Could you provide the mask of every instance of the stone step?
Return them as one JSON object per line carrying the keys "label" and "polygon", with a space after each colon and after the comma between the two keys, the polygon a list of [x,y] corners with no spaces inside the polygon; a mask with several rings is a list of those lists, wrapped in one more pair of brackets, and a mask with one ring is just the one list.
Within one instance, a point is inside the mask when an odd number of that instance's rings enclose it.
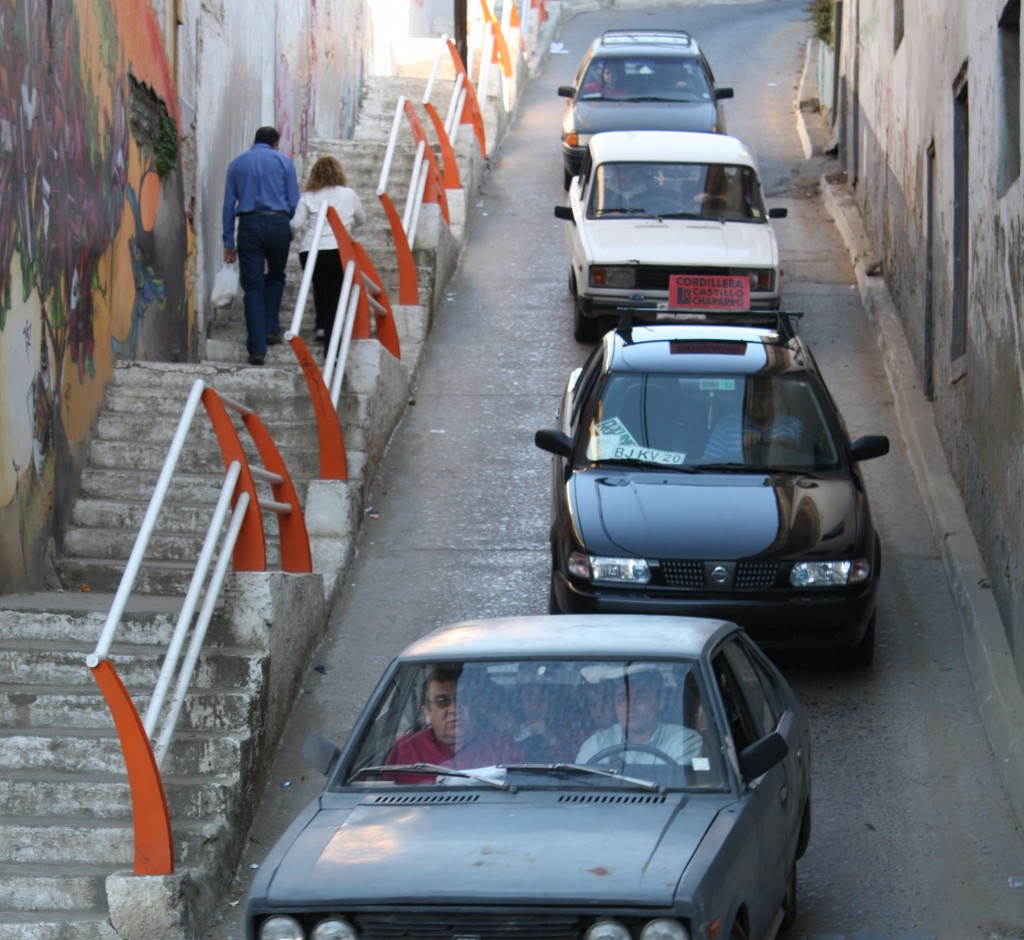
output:
{"label": "stone step", "polygon": [[[111,562],[126,561],[132,553],[139,531],[95,526],[86,528],[72,527],[65,533],[64,548],[65,560],[80,559],[105,560]],[[149,539],[145,555],[147,563],[168,562],[189,562],[194,569],[203,547],[206,531],[205,527],[193,534],[189,532],[154,531]],[[264,530],[267,566],[276,571],[280,565],[280,548],[276,537],[277,532],[272,519],[264,519]]]}
{"label": "stone step", "polygon": [[[147,506],[160,476],[156,471],[115,470],[88,468],[83,472],[80,490],[80,501],[118,502],[128,494],[136,494],[133,498],[144,499]],[[224,479],[224,474],[222,469],[220,473],[202,474],[174,474],[166,498],[166,503],[175,505],[192,504],[207,505],[214,504],[219,497]],[[85,524],[78,516],[78,500],[73,511],[74,524]],[[305,499],[305,487],[297,486],[297,480],[296,485],[300,503]]]}
{"label": "stone step", "polygon": [[[67,641],[6,640],[0,651],[0,675],[5,676],[5,685],[27,684],[35,686],[43,683],[64,688],[91,688],[93,679],[84,658],[95,648],[92,637],[81,637],[78,642]],[[198,658],[191,683],[192,690],[244,690],[260,687],[266,654],[231,648],[207,646]],[[130,689],[153,689],[167,653],[163,648],[135,646],[114,642],[109,655],[123,684]]]}
{"label": "stone step", "polygon": [[[0,771],[19,770],[41,773],[112,774],[125,772],[125,765],[120,742],[113,731],[101,732],[91,729],[75,729],[73,736],[65,732],[21,731],[0,730]],[[170,774],[191,773],[225,775],[237,771],[248,748],[249,735],[236,734],[188,733],[174,736],[161,770]],[[0,838],[0,860],[4,860],[2,841]]]}
{"label": "stone step", "polygon": [[[109,819],[131,819],[133,811],[130,789],[125,773],[109,775],[93,774],[60,774],[44,771],[16,771],[6,771],[0,782],[0,803],[8,816],[40,816]],[[224,817],[238,798],[237,776],[210,777],[206,776],[178,776],[164,774],[162,780],[171,820]]]}
{"label": "stone step", "polygon": [[[0,632],[6,645],[11,646],[22,640],[53,641],[67,642],[69,637],[76,637],[84,643],[91,638],[99,638],[114,600],[113,593],[54,593],[50,597],[52,604],[46,600],[46,595],[7,595],[4,599],[5,608],[0,611]],[[125,615],[118,629],[117,638],[123,644],[168,644],[182,607],[183,596],[147,598],[132,597],[125,609]],[[33,605],[24,609],[10,606],[20,602]],[[215,616],[211,629],[218,622]],[[151,601],[148,608],[144,601]],[[215,640],[215,634],[208,639]]]}
{"label": "stone step", "polygon": [[[112,721],[108,705],[97,686],[74,687],[0,682],[0,727],[28,729],[61,728],[65,729],[109,727]],[[187,692],[176,724],[179,731],[208,730],[226,731],[248,728],[251,724],[256,703],[248,691],[219,689]],[[145,715],[152,697],[152,686],[145,689],[128,689],[139,715]]]}
{"label": "stone step", "polygon": [[[119,590],[127,559],[112,560],[107,558],[72,558],[66,556],[58,559],[56,566],[63,585],[70,591],[113,593]],[[196,560],[176,562],[163,562],[147,559],[140,567],[132,589],[134,595],[176,596],[183,598],[187,592],[196,567]]]}
{"label": "stone step", "polygon": [[[167,449],[174,437],[178,424],[177,417],[131,413],[116,413],[103,411],[96,424],[94,440],[132,441],[140,445],[156,443]],[[280,420],[275,416],[257,412],[261,424],[280,450],[307,447],[315,442],[316,432],[315,417],[312,404],[307,398],[305,402],[307,409],[303,419]],[[193,446],[215,446],[218,439],[211,423],[203,415],[203,420],[193,421],[184,442],[186,448]],[[247,452],[258,453],[247,429],[239,423],[234,427]]]}
{"label": "stone step", "polygon": [[59,873],[50,865],[32,864],[0,865],[0,909],[5,912],[60,911],[102,911],[106,905],[105,878],[118,869],[112,865],[96,864],[79,864],[69,860],[63,863]]}
{"label": "stone step", "polygon": [[[72,514],[73,531],[86,538],[89,529],[128,529],[136,535],[141,528],[148,508],[151,491],[141,487],[135,494],[137,498],[130,498],[126,488],[124,498],[107,500],[81,498],[75,501]],[[214,503],[220,492],[212,493],[212,498],[205,504],[189,503],[168,498],[157,518],[156,532],[166,534],[198,533],[204,537],[213,515]],[[264,483],[257,482],[257,491],[263,498],[270,498],[271,494]],[[268,539],[276,541],[276,531],[271,518],[266,533]],[[304,502],[305,487],[299,486],[297,490],[300,508]]]}
{"label": "stone step", "polygon": [[[55,821],[30,818],[7,817],[0,819],[0,865],[62,865],[70,863],[78,865],[112,866],[113,870],[132,866],[134,859],[133,829],[130,821],[84,820],[65,820]],[[178,821],[173,828],[175,861],[187,866],[201,859],[204,844],[221,826],[216,823]]]}
{"label": "stone step", "polygon": [[[108,388],[108,394],[116,394],[118,389],[141,388],[181,402],[175,410],[180,413],[196,380],[200,379],[220,392],[248,405],[250,393],[266,400],[308,394],[305,380],[292,354],[288,349],[290,368],[254,370],[248,367],[231,368],[215,363],[134,363],[115,362],[114,381]],[[274,349],[282,352],[282,359],[285,351],[282,346]]]}
{"label": "stone step", "polygon": [[[168,446],[155,444],[135,444],[129,441],[94,440],[90,448],[90,463],[94,468],[143,470],[159,473],[167,460]],[[223,457],[218,446],[212,443],[207,446],[196,445],[183,450],[175,465],[176,472],[187,474],[221,474],[225,473]],[[320,450],[315,445],[289,449],[287,453],[282,455],[293,482],[319,478]]]}
{"label": "stone step", "polygon": [[111,923],[105,903],[103,908],[98,910],[78,910],[68,911],[40,910],[5,914],[0,922],[0,940],[120,940]]}

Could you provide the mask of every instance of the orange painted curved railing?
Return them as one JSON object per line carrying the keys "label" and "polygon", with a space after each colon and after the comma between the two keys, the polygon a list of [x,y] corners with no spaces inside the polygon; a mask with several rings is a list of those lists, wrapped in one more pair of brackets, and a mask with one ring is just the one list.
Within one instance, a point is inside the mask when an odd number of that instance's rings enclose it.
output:
{"label": "orange painted curved railing", "polygon": [[133,874],[138,875],[171,875],[174,870],[174,847],[168,807],[159,769],[139,715],[125,687],[110,661],[102,658],[90,668],[111,712],[120,741],[128,777],[132,804],[134,843]]}
{"label": "orange painted curved railing", "polygon": [[491,60],[499,64],[506,78],[511,78],[513,69],[512,62],[508,47],[501,28],[500,23],[489,7],[487,0],[480,0],[482,10],[484,18],[489,21],[492,27],[494,39],[494,49]]}
{"label": "orange painted curved railing", "polygon": [[436,203],[440,205],[441,211],[446,223],[450,224],[449,210],[441,172],[422,124],[411,102],[406,99],[404,107],[404,111],[417,145],[421,142],[424,144],[424,156],[428,165],[427,179],[423,199],[423,203]]}
{"label": "orange painted curved railing", "polygon": [[297,494],[286,465],[274,441],[257,414],[251,411],[241,418],[260,455],[266,470],[280,477],[280,482],[271,481],[271,490],[275,501],[291,506],[291,512],[274,512],[277,519],[280,544],[280,570],[292,573],[312,573],[313,568],[308,533]]}
{"label": "orange painted curved railing", "polygon": [[471,124],[482,156],[486,159],[487,155],[486,138],[482,113],[477,96],[470,80],[460,53],[457,46],[453,40],[448,39],[448,47],[456,73],[463,75],[463,88],[466,94],[465,102],[459,123],[466,124]]}
{"label": "orange painted curved railing", "polygon": [[426,102],[423,106],[433,124],[442,156],[444,185],[446,189],[461,189],[460,176],[454,152],[448,135],[445,129],[444,124],[432,103]]}
{"label": "orange painted curved railing", "polygon": [[398,302],[403,305],[414,306],[419,304],[418,276],[412,251],[400,217],[392,201],[386,192],[379,192],[378,197],[388,219],[394,241],[399,277],[399,287]]}
{"label": "orange painted curved railing", "polygon": [[232,557],[233,568],[237,571],[266,571],[265,533],[257,495],[248,460],[235,427],[217,392],[208,386],[203,390],[201,399],[213,427],[226,469],[235,459],[241,464],[241,472],[232,505],[237,501],[237,494],[242,491],[247,492],[250,498]]}
{"label": "orange painted curved railing", "polygon": [[320,455],[320,479],[347,480],[347,458],[339,420],[321,371],[303,340],[294,334],[288,342],[300,365],[309,391],[317,426]]}

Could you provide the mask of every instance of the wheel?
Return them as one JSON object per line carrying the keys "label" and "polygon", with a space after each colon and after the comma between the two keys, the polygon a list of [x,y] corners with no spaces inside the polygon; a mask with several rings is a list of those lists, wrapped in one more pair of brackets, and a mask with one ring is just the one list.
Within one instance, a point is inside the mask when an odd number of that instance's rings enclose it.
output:
{"label": "wheel", "polygon": [[859,642],[851,648],[840,650],[837,655],[838,662],[844,667],[859,668],[870,666],[873,662],[875,643],[876,612],[873,612],[868,623],[867,629]]}
{"label": "wheel", "polygon": [[796,864],[794,860],[787,883],[782,905],[783,915],[782,926],[787,929],[793,926],[797,916],[798,911],[797,892],[797,879]]}
{"label": "wheel", "polygon": [[678,762],[665,752],[654,746],[626,741],[618,744],[612,745],[602,749],[593,755],[587,760],[587,764],[596,764],[605,758],[632,751],[649,754],[668,764],[675,766]]}
{"label": "wheel", "polygon": [[548,612],[550,614],[561,614],[562,612],[558,603],[556,590],[555,587],[555,576],[553,571],[552,573],[549,585]]}
{"label": "wheel", "polygon": [[595,342],[598,337],[598,322],[596,318],[587,317],[583,311],[583,300],[577,295],[574,302],[574,338],[579,342]]}

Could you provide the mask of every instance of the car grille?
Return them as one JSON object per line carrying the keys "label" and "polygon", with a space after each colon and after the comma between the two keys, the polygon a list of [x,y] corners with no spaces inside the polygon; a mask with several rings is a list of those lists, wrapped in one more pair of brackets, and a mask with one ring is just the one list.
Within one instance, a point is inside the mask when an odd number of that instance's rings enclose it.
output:
{"label": "car grille", "polygon": [[736,563],[731,585],[727,584],[721,585],[710,583],[705,573],[705,563],[700,561],[668,559],[660,562],[664,584],[669,587],[693,589],[709,588],[723,590],[733,589],[738,590],[763,589],[775,587],[782,568],[781,562],[773,562],[743,561]]}
{"label": "car grille", "polygon": [[540,913],[526,915],[502,914],[488,914],[460,911],[444,912],[425,911],[416,913],[376,914],[361,913],[355,916],[361,940],[578,940],[580,928],[579,918],[572,915],[555,915]]}
{"label": "car grille", "polygon": [[683,274],[694,275],[723,276],[738,276],[749,275],[752,269],[748,267],[735,269],[727,267],[703,267],[679,265],[666,266],[640,265],[636,269],[635,289],[646,290],[668,291],[670,276]]}

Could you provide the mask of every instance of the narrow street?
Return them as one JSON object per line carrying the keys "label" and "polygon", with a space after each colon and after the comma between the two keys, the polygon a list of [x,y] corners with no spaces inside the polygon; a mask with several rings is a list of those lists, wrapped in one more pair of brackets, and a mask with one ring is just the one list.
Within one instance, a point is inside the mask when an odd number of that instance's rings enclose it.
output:
{"label": "narrow street", "polygon": [[407,642],[437,626],[465,618],[545,612],[548,589],[549,457],[533,447],[534,430],[551,425],[568,372],[582,362],[586,349],[573,340],[563,233],[552,207],[564,200],[558,128],[564,102],[555,87],[569,82],[588,41],[603,29],[628,25],[685,27],[701,41],[720,84],[735,87],[735,99],[726,103],[730,132],[753,146],[761,162],[769,205],[787,206],[790,217],[775,222],[786,273],[786,308],[804,312],[800,323],[854,437],[870,432],[890,435],[892,452],[864,468],[884,557],[875,666],[845,673],[823,656],[786,655],[777,661],[809,709],[813,742],[814,826],[809,850],[799,867],[800,917],[787,940],[930,940],[1007,940],[1024,936],[1024,894],[1011,886],[1024,872],[1024,847],[984,732],[964,660],[961,629],[896,422],[881,353],[855,287],[850,258],[820,200],[819,180],[831,168],[828,158],[803,158],[793,106],[809,29],[804,0],[764,3],[591,13],[571,20],[557,38],[566,53],[552,55],[524,96],[514,129],[493,158],[481,197],[468,211],[469,242],[434,323],[417,388],[374,485],[355,559],[278,754],[232,897],[224,898],[224,918],[206,937],[241,939],[244,898],[252,872],[303,804],[315,796],[323,781],[300,758],[301,741],[313,729],[341,743],[384,666]]}

